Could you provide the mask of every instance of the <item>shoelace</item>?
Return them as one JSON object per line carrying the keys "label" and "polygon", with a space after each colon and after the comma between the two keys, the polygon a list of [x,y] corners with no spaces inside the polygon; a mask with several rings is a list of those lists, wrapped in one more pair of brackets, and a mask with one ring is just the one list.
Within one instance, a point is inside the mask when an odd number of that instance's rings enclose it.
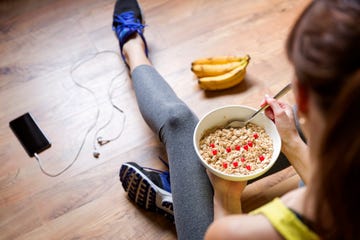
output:
{"label": "shoelace", "polygon": [[134,12],[132,11],[126,11],[128,12],[123,12],[123,13],[114,17],[114,22],[117,23],[118,23],[115,28],[114,26],[113,29],[119,37],[120,39],[120,35],[122,31],[126,28],[130,31],[135,31],[140,32],[144,29],[145,25],[141,24],[139,19],[135,18]]}

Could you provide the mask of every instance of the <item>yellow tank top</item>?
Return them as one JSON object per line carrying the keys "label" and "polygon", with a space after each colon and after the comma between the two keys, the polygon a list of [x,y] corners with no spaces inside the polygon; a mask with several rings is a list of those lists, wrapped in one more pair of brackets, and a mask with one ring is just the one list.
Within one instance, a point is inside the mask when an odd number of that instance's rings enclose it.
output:
{"label": "yellow tank top", "polygon": [[279,198],[275,198],[274,200],[263,206],[249,213],[250,215],[262,214],[269,220],[274,227],[285,239],[290,240],[310,240],[321,239],[318,235],[312,231],[286,206],[282,202]]}

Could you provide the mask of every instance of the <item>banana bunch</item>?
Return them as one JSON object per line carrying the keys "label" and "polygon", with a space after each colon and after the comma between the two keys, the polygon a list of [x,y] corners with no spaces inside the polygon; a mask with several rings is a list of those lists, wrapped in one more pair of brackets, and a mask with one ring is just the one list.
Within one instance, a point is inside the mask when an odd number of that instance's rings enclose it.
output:
{"label": "banana bunch", "polygon": [[198,83],[201,88],[205,90],[217,90],[226,89],[234,86],[240,83],[245,77],[246,69],[248,65],[251,57],[247,55],[243,57],[233,56],[219,56],[215,57],[205,58],[198,59],[192,62],[191,67],[191,71],[196,75],[198,79]]}

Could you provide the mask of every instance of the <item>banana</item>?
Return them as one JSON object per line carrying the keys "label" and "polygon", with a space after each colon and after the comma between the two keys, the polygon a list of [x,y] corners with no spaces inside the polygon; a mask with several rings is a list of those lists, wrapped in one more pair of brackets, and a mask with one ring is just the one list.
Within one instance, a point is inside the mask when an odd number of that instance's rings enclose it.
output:
{"label": "banana", "polygon": [[250,55],[246,55],[242,57],[236,56],[220,56],[205,58],[201,58],[193,61],[191,65],[191,71],[196,75],[198,79],[198,83],[201,88],[205,90],[219,90],[229,88],[234,86],[241,82],[244,78],[246,73],[246,69],[249,63],[250,59]]}
{"label": "banana", "polygon": [[240,61],[234,61],[236,62],[232,62],[220,64],[193,64],[191,68],[191,70],[198,78],[212,76],[221,75],[231,71],[237,67],[238,67],[243,63]]}
{"label": "banana", "polygon": [[250,59],[250,56],[248,55],[244,56],[246,57],[232,56],[220,56],[205,58],[200,58],[192,62],[192,65],[201,64],[223,64],[231,62],[235,62],[242,61],[245,59]]}
{"label": "banana", "polygon": [[219,75],[215,76],[203,77],[198,78],[198,83],[201,88],[205,90],[220,90],[229,88],[234,86],[240,83],[244,78],[246,73],[246,69],[248,65],[250,58],[248,58],[247,61],[242,61],[240,66],[237,67],[229,72]]}

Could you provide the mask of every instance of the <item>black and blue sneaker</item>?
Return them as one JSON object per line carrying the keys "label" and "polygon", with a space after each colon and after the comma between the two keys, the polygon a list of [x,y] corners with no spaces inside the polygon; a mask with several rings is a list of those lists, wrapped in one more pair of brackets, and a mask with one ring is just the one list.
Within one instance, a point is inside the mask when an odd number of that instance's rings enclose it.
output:
{"label": "black and blue sneaker", "polygon": [[120,180],[124,189],[128,194],[129,199],[134,202],[143,209],[159,213],[163,215],[172,221],[174,220],[172,195],[171,193],[169,177],[169,172],[148,168],[142,167],[137,164],[133,162],[128,162],[121,165],[119,176],[120,176]]}
{"label": "black and blue sneaker", "polygon": [[141,10],[139,5],[136,0],[117,0],[115,6],[113,15],[113,19],[112,28],[116,35],[119,41],[121,55],[126,65],[125,57],[122,52],[124,44],[133,36],[137,33],[142,39],[144,43],[146,56],[148,56],[148,49],[147,44],[145,38],[143,34],[144,27],[145,27]]}

